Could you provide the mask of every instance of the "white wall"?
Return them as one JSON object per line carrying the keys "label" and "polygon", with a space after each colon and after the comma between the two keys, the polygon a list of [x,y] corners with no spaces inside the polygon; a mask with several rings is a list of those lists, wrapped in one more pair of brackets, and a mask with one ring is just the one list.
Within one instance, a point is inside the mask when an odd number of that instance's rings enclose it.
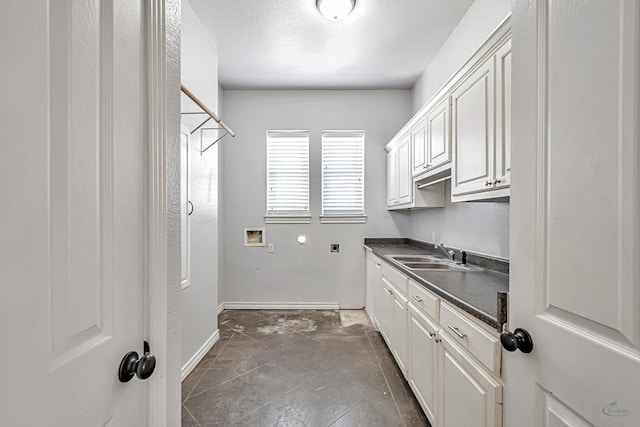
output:
{"label": "white wall", "polygon": [[[199,152],[200,145],[197,132],[190,143],[191,191],[191,200],[194,206],[194,211],[191,217],[191,285],[181,291],[182,345],[182,367],[188,362],[217,330],[218,260],[218,150],[216,145],[201,156]],[[187,0],[182,0],[182,60],[181,65],[182,83],[211,109],[217,112],[218,106],[218,68],[217,49],[204,27]],[[182,95],[183,110],[196,111],[186,97]]]}
{"label": "white wall", "polygon": [[511,0],[475,0],[446,41],[427,67],[412,89],[412,113],[417,112],[449,79],[473,54],[506,17],[511,11]]}
{"label": "white wall", "polygon": [[[224,292],[225,302],[320,303],[339,303],[342,308],[362,307],[364,303],[364,253],[362,246],[364,237],[373,236],[390,237],[407,235],[408,215],[390,214],[386,211],[386,159],[383,147],[407,120],[410,114],[410,92],[405,90],[385,91],[284,91],[224,90],[224,119],[237,131],[238,137],[223,141],[223,186]],[[365,163],[365,209],[368,216],[367,224],[319,224],[320,204],[320,162],[321,148],[320,133],[321,129],[362,129],[366,132]],[[266,132],[270,129],[310,129],[311,224],[264,224],[266,189]],[[275,245],[275,254],[268,253],[266,247],[243,247],[243,228],[253,226],[266,226],[266,241]],[[308,242],[305,246],[297,245],[297,234],[306,234]],[[340,253],[330,253],[330,243],[340,243]]]}
{"label": "white wall", "polygon": [[[433,232],[438,233],[439,241],[451,246],[476,252],[505,258],[509,258],[509,203],[496,203],[474,202],[453,204],[448,201],[444,209],[435,209],[410,212],[409,236],[419,240],[431,241]],[[433,96],[456,71],[460,68],[507,16],[511,9],[511,0],[476,0],[469,9],[412,89],[412,109],[414,113]],[[450,186],[447,182],[447,201],[450,200]]]}

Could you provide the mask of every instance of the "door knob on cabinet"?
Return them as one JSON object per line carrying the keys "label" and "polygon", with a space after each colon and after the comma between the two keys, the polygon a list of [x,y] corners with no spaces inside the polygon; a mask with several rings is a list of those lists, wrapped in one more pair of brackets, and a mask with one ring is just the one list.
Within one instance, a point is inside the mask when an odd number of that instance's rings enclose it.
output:
{"label": "door knob on cabinet", "polygon": [[148,349],[148,345],[145,341],[145,354],[139,358],[138,352],[131,351],[126,354],[122,360],[118,372],[118,377],[121,382],[128,382],[135,376],[142,380],[149,378],[154,372],[156,364],[156,358]]}
{"label": "door knob on cabinet", "polygon": [[530,335],[525,329],[517,328],[513,333],[508,331],[505,324],[503,331],[500,335],[500,340],[502,345],[505,350],[512,352],[518,349],[524,353],[530,353],[533,348],[533,343],[532,339]]}

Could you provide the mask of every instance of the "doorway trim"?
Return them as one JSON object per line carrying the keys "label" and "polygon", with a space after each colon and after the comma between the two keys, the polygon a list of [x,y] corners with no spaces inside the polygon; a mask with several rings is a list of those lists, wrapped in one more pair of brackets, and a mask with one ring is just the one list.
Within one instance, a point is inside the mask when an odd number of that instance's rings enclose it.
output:
{"label": "doorway trim", "polygon": [[152,352],[157,355],[158,361],[155,374],[149,379],[147,399],[147,426],[171,426],[180,416],[179,394],[180,374],[180,333],[177,312],[180,283],[179,149],[180,37],[180,0],[151,0],[144,3],[146,83],[146,125],[145,196],[145,298],[144,309],[145,327],[144,336],[148,338]]}

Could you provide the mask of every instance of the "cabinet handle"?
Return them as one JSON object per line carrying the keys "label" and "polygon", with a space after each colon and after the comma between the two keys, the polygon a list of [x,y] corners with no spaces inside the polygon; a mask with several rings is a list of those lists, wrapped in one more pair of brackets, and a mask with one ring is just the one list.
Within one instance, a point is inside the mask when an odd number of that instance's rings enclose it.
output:
{"label": "cabinet handle", "polygon": [[376,266],[379,267],[381,266],[381,263],[375,263]]}
{"label": "cabinet handle", "polygon": [[455,334],[460,338],[463,339],[467,337],[467,335],[460,332],[458,328],[450,325],[448,325],[448,328]]}
{"label": "cabinet handle", "polygon": [[432,338],[436,336],[436,334],[428,331],[429,337]]}
{"label": "cabinet handle", "polygon": [[487,187],[493,185],[491,182],[487,181],[485,183],[485,187]]}
{"label": "cabinet handle", "polygon": [[425,169],[429,166],[426,164],[425,164],[421,167],[424,169]]}
{"label": "cabinet handle", "polygon": [[497,184],[501,183],[503,181],[499,180],[495,180],[494,183],[494,185]]}
{"label": "cabinet handle", "polygon": [[421,303],[422,301],[423,303],[423,300],[417,296],[416,295],[412,295],[412,296],[416,301]]}

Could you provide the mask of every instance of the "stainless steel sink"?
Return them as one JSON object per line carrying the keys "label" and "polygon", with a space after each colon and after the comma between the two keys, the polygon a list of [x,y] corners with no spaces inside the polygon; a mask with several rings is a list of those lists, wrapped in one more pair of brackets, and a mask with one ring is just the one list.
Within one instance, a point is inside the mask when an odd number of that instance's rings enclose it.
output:
{"label": "stainless steel sink", "polygon": [[468,271],[470,270],[469,266],[457,264],[447,259],[444,259],[436,256],[428,255],[387,255],[391,258],[412,270],[422,270],[445,271]]}
{"label": "stainless steel sink", "polygon": [[440,258],[435,256],[427,255],[389,255],[389,257],[393,259],[402,263],[409,262],[445,262]]}
{"label": "stainless steel sink", "polygon": [[412,270],[427,270],[450,271],[465,271],[469,270],[466,266],[459,265],[448,262],[433,262],[429,263],[425,262],[403,262],[402,264],[408,268]]}

